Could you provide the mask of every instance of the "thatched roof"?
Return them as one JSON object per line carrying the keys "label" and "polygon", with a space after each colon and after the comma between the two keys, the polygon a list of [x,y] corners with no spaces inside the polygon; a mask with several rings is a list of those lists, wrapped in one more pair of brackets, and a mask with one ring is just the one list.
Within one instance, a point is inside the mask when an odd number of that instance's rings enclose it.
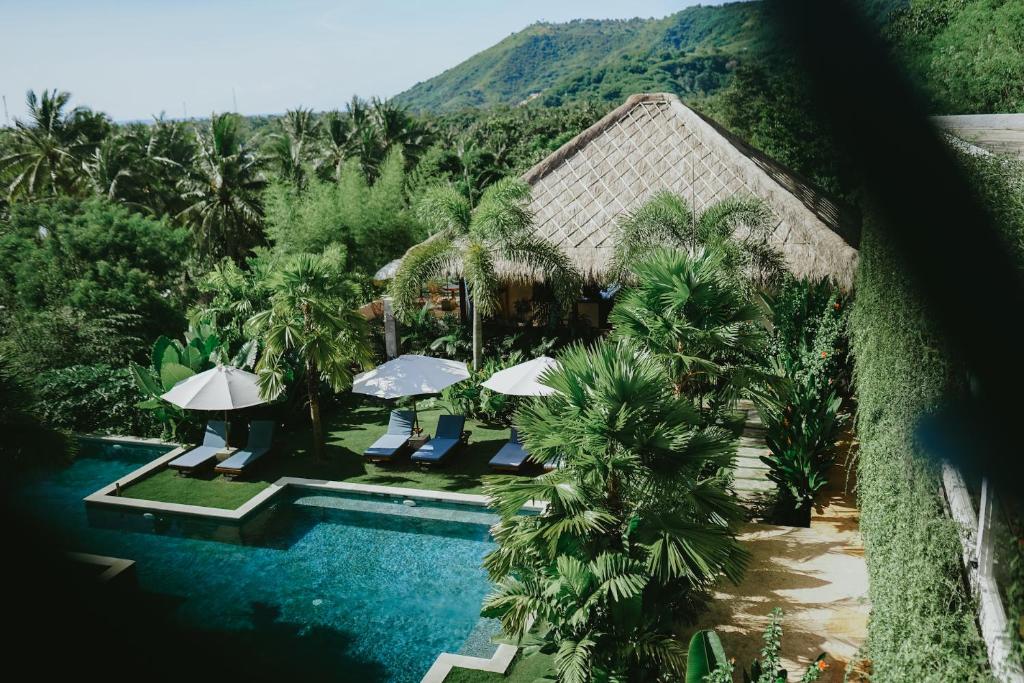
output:
{"label": "thatched roof", "polygon": [[932,117],[933,122],[941,129],[965,141],[989,152],[1011,155],[1024,159],[1024,114],[994,114],[938,116]]}
{"label": "thatched roof", "polygon": [[790,270],[796,275],[830,276],[841,285],[852,286],[857,256],[859,221],[832,199],[789,170],[750,147],[711,120],[682,104],[675,95],[658,93],[635,95],[528,171],[522,178],[533,187],[532,207],[538,231],[563,249],[586,275],[599,278],[610,265],[618,220],[659,191],[667,190],[684,196],[698,212],[714,202],[740,193],[763,198],[778,222],[770,240],[780,249]]}

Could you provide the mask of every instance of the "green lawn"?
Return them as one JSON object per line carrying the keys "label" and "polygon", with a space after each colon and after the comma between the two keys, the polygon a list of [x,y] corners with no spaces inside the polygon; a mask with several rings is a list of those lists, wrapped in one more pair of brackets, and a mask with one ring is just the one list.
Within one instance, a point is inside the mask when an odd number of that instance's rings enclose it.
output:
{"label": "green lawn", "polygon": [[[467,419],[467,429],[472,431],[469,445],[456,451],[442,467],[424,469],[410,463],[407,457],[394,464],[380,466],[366,463],[360,454],[385,431],[391,405],[378,402],[355,400],[351,405],[342,407],[327,419],[327,458],[319,463],[310,454],[310,430],[306,428],[281,436],[275,444],[275,450],[264,457],[250,475],[237,481],[230,481],[211,472],[195,477],[181,477],[170,470],[164,470],[124,489],[121,495],[128,497],[232,509],[236,508],[282,476],[289,476],[393,486],[476,493],[482,490],[482,476],[489,473],[488,462],[508,438],[508,429]],[[427,433],[433,433],[442,409],[420,410],[420,424]]]}
{"label": "green lawn", "polygon": [[502,680],[511,683],[530,683],[547,674],[553,665],[553,657],[545,655],[536,655],[528,658],[517,657],[505,675],[456,667],[451,670],[443,683],[497,683]]}

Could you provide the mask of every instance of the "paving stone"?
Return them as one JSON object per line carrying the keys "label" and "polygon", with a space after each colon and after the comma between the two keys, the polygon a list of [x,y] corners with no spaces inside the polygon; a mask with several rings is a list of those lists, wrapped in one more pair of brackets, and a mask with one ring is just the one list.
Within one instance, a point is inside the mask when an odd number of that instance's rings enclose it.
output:
{"label": "paving stone", "polygon": [[733,471],[734,480],[766,480],[766,476],[767,468],[742,467],[738,466]]}

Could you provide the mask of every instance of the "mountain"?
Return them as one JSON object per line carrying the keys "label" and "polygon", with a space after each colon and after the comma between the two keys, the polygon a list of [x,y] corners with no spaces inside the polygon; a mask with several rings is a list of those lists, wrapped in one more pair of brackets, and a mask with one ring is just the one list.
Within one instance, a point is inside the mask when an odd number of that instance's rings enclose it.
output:
{"label": "mountain", "polygon": [[[395,96],[395,101],[415,111],[449,112],[469,107],[516,104],[538,98],[550,106],[583,96],[617,103],[632,92],[669,91],[684,97],[709,94],[724,86],[737,61],[771,54],[772,46],[762,35],[766,6],[760,2],[738,2],[716,6],[694,6],[660,19],[600,20],[576,20],[566,23],[536,23],[516,33],[454,67]],[[906,4],[906,0],[861,0],[868,14],[875,18],[886,17],[892,9]]]}

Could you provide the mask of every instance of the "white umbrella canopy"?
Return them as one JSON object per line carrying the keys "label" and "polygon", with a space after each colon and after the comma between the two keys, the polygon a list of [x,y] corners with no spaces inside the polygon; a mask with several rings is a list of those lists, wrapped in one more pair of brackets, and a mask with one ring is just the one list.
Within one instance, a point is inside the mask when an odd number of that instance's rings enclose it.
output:
{"label": "white umbrella canopy", "polygon": [[482,386],[498,393],[520,396],[546,396],[557,392],[554,389],[539,382],[542,375],[550,370],[558,367],[558,362],[554,359],[546,356],[542,356],[494,373],[489,379],[482,383]]}
{"label": "white umbrella canopy", "polygon": [[446,387],[469,378],[470,374],[465,363],[450,360],[410,354],[404,354],[377,367],[356,376],[353,381],[352,392],[386,399],[438,393]]}
{"label": "white umbrella canopy", "polygon": [[238,409],[265,403],[259,392],[258,377],[254,374],[229,366],[219,365],[211,369],[187,378],[177,383],[160,398],[185,409],[196,410],[224,411]]}
{"label": "white umbrella canopy", "polygon": [[[405,354],[358,375],[353,380],[352,392],[387,399],[438,393],[448,386],[468,379],[470,374],[465,363],[456,361],[411,354]],[[414,422],[416,433],[420,433],[417,406],[413,401]]]}

